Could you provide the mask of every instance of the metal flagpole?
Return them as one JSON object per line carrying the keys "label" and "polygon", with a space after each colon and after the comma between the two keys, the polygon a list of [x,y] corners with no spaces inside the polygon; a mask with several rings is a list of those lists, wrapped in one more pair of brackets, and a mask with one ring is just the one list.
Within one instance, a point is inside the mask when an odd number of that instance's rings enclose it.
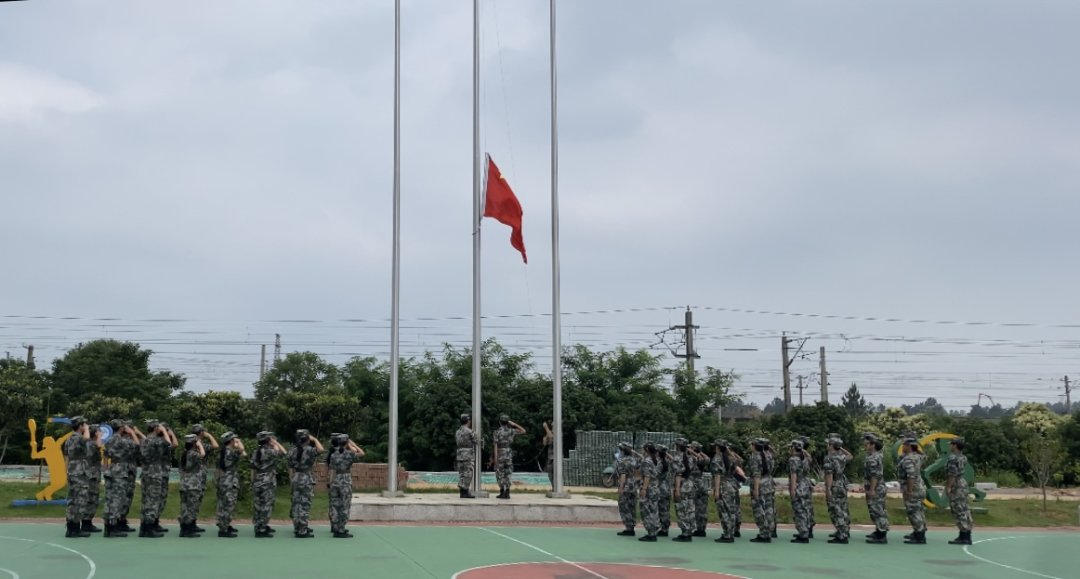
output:
{"label": "metal flagpole", "polygon": [[553,383],[554,461],[553,470],[554,482],[551,498],[569,498],[569,493],[564,492],[563,485],[562,405],[561,362],[561,317],[560,294],[559,229],[558,190],[558,147],[557,114],[556,33],[556,0],[550,0],[550,55],[551,109],[551,196],[552,222],[552,296],[553,366],[552,377]]}
{"label": "metal flagpole", "polygon": [[398,489],[398,452],[398,414],[399,342],[400,254],[400,35],[400,18],[401,0],[395,0],[395,54],[394,77],[394,110],[393,225],[391,334],[390,355],[391,359],[390,382],[390,409],[388,469],[388,487],[384,495],[390,497],[403,495]]}
{"label": "metal flagpole", "polygon": [[[473,232],[473,336],[472,411],[474,431],[482,436],[481,407],[481,311],[480,286],[481,240],[479,223],[482,216],[481,199],[480,148],[480,109],[479,105],[480,91],[479,71],[480,67],[480,38],[479,34],[480,18],[479,0],[474,0],[474,64],[473,87],[474,91],[473,108],[473,208],[471,225]],[[478,497],[486,497],[488,493],[481,491],[482,452],[476,452],[474,472],[474,495]]]}

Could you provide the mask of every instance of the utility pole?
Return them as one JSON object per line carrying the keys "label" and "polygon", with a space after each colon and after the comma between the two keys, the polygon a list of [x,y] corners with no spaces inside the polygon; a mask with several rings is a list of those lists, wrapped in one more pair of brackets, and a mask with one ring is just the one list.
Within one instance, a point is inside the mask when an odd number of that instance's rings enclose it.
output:
{"label": "utility pole", "polygon": [[280,361],[281,349],[281,345],[280,334],[275,334],[275,345],[273,363],[275,367]]}
{"label": "utility pole", "polygon": [[27,350],[27,357],[26,361],[28,368],[32,370],[35,369],[34,356],[34,345],[26,345],[24,346]]}
{"label": "utility pole", "polygon": [[823,345],[820,349],[820,375],[821,397],[821,401],[828,403],[828,375],[826,369],[826,359],[825,348]]}
{"label": "utility pole", "polygon": [[265,374],[266,364],[266,346],[264,343],[261,347],[260,371],[259,376],[260,381],[262,380]]}
{"label": "utility pole", "polygon": [[783,375],[784,408],[786,413],[790,411],[791,405],[790,376],[789,368],[791,363],[789,360],[788,345],[791,341],[786,338],[786,333],[782,333],[782,355],[783,365],[782,369]]}
{"label": "utility pole", "polygon": [[1066,415],[1071,414],[1071,388],[1069,379],[1067,375],[1064,378],[1064,384],[1066,404]]}
{"label": "utility pole", "polygon": [[803,383],[804,376],[800,375],[796,377],[798,378],[799,399],[799,406],[803,406],[803,391],[805,387]]}
{"label": "utility pole", "polygon": [[696,378],[694,371],[694,359],[700,357],[694,348],[693,335],[698,326],[693,325],[693,318],[691,309],[688,305],[684,317],[685,323],[681,326],[672,326],[672,329],[684,330],[686,349],[686,354],[681,354],[675,353],[673,357],[687,360],[688,369],[692,378]]}

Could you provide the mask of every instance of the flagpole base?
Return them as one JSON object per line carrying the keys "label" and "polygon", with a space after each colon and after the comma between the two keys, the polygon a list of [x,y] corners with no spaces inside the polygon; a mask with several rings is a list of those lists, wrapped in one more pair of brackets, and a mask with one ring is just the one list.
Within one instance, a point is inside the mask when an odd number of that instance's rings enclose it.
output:
{"label": "flagpole base", "polygon": [[489,498],[491,494],[487,491],[483,490],[475,490],[473,491],[472,492],[473,496],[477,498]]}
{"label": "flagpole base", "polygon": [[567,492],[549,492],[545,494],[547,498],[558,499],[571,499],[572,497],[571,493]]}
{"label": "flagpole base", "polygon": [[385,498],[401,498],[405,497],[405,493],[399,490],[397,491],[390,491],[386,490],[381,492],[381,496]]}

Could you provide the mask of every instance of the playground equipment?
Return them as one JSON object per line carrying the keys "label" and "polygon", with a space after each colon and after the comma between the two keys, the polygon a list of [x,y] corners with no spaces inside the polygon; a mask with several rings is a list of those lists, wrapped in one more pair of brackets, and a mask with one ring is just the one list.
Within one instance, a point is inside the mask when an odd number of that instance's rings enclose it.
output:
{"label": "playground equipment", "polygon": [[[945,433],[933,433],[919,440],[919,448],[925,448],[933,442],[938,452],[938,460],[922,470],[921,477],[927,490],[927,494],[923,504],[928,508],[948,508],[948,498],[939,494],[930,481],[930,474],[945,468],[950,457],[950,442],[956,435]],[[969,493],[975,497],[973,502],[982,502],[986,495],[983,491],[975,487],[975,479],[973,467],[969,463],[965,467],[963,478],[968,484]],[[902,453],[902,441],[898,441],[892,446],[892,451],[898,458]]]}
{"label": "playground equipment", "polygon": [[[63,444],[73,433],[69,432],[58,439],[48,436],[44,437],[39,448],[37,440],[37,422],[33,419],[28,419],[28,427],[30,432],[31,458],[45,460],[48,468],[49,484],[35,495],[35,500],[16,500],[12,502],[13,506],[66,505],[67,499],[53,500],[53,494],[67,486],[67,473],[63,450]],[[109,425],[99,425],[103,443],[111,437],[113,432]],[[71,424],[71,419],[62,417],[50,417],[47,422]],[[102,461],[104,459],[102,446]]]}

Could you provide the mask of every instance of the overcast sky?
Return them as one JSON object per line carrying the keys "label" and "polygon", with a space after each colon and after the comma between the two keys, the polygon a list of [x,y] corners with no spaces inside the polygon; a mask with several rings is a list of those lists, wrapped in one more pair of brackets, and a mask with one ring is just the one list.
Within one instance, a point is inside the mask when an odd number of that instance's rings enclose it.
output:
{"label": "overcast sky", "polygon": [[[968,407],[982,391],[1002,403],[1060,400],[1062,375],[1080,373],[1077,254],[1080,195],[1080,5],[1074,1],[906,3],[590,0],[560,3],[558,40],[562,294],[564,312],[641,311],[566,315],[566,340],[604,348],[649,346],[655,332],[682,321],[679,307],[694,306],[702,361],[744,375],[739,387],[761,405],[779,393],[779,331],[806,337],[814,359],[795,362],[795,375],[816,373],[818,347],[827,347],[832,398],[857,381],[873,401],[896,405],[935,395],[952,408]],[[391,256],[393,1],[387,0],[182,2],[54,0],[0,4],[0,244],[5,258],[0,315],[54,318],[0,317],[0,347],[15,357],[30,342],[45,363],[80,341],[108,335],[138,341],[160,353],[153,363],[189,374],[191,390],[249,389],[258,372],[258,346],[281,332],[284,352],[307,348],[340,362],[352,354],[387,354]],[[403,1],[402,163],[402,350],[411,356],[445,342],[469,344],[469,320],[471,304],[472,3],[465,0]],[[529,265],[509,246],[509,229],[489,220],[483,226],[483,305],[485,314],[515,316],[489,321],[484,335],[535,353],[539,370],[550,366],[551,253],[548,13],[546,0],[483,0],[481,89],[483,149],[494,157],[522,202]],[[724,309],[990,324],[927,324],[732,312]]]}

